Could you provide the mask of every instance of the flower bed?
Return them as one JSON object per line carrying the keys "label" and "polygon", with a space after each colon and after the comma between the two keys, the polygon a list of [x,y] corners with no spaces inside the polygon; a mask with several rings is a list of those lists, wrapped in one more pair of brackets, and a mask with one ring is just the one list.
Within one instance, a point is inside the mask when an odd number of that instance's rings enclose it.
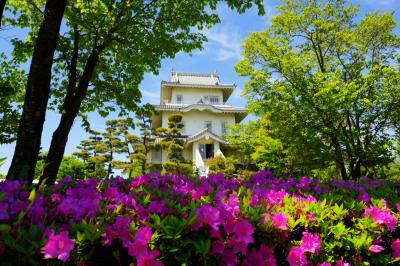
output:
{"label": "flower bed", "polygon": [[222,174],[210,175],[208,179],[156,174],[141,176],[129,181],[119,178],[105,180],[87,179],[76,183],[67,178],[43,192],[31,192],[26,184],[16,181],[5,181],[0,183],[0,261],[4,264],[42,264],[46,259],[49,264],[113,265],[134,263],[138,265],[257,265],[361,265],[365,262],[375,265],[397,264],[400,259],[400,182],[389,182],[364,178],[357,183],[333,180],[329,183],[320,183],[316,180],[304,177],[298,180],[290,178],[278,179],[268,171],[262,171],[250,177],[241,179],[225,179]]}

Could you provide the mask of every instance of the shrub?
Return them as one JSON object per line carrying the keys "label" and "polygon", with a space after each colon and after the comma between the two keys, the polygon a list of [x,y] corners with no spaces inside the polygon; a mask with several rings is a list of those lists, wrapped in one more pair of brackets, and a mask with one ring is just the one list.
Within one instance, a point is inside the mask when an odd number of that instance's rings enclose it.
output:
{"label": "shrub", "polygon": [[224,172],[225,176],[228,177],[232,177],[234,172],[235,172],[235,168],[234,164],[227,159],[222,157],[223,156],[216,156],[216,157],[205,160],[205,166],[206,164],[209,168],[209,173],[215,173]]}
{"label": "shrub", "polygon": [[400,260],[400,181],[387,181],[365,178],[356,183],[334,180],[322,183],[316,179],[304,177],[298,179],[273,177],[270,171],[262,171],[247,177],[226,179],[222,174],[210,174],[208,178],[171,175],[149,174],[130,180],[119,178],[97,180],[93,178],[79,181],[67,178],[41,192],[30,191],[26,183],[8,180],[0,183],[0,260],[3,265],[43,265],[47,259],[49,264],[55,265],[65,261],[71,265],[81,264],[90,265],[127,265],[133,262],[139,265],[288,265],[343,265],[347,263],[354,265],[393,265]]}

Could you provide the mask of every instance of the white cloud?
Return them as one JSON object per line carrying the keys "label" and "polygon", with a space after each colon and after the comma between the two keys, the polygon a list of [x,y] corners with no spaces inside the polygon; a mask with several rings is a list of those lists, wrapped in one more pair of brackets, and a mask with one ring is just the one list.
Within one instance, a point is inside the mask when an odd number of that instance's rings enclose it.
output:
{"label": "white cloud", "polygon": [[143,90],[140,90],[140,91],[142,95],[143,96],[147,98],[159,99],[159,93],[152,92],[145,90],[141,89]]}
{"label": "white cloud", "polygon": [[227,26],[222,27],[218,25],[210,29],[204,30],[203,32],[206,36],[208,38],[208,42],[205,46],[205,52],[211,55],[215,61],[224,61],[239,58],[241,51],[241,46],[243,38],[239,32],[239,30],[237,27]]}

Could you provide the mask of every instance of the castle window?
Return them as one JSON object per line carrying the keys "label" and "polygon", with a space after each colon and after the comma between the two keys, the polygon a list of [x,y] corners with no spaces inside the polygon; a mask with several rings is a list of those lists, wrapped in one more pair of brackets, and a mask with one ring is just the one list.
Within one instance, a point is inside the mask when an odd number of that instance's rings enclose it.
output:
{"label": "castle window", "polygon": [[221,132],[224,134],[228,133],[227,132],[227,130],[226,126],[227,122],[223,121],[225,122],[221,122]]}
{"label": "castle window", "polygon": [[176,95],[176,103],[181,104],[183,101],[183,95]]}
{"label": "castle window", "polygon": [[219,96],[209,96],[209,100],[210,104],[219,104]]}
{"label": "castle window", "polygon": [[205,121],[205,127],[211,131],[212,129],[212,122],[210,121]]}

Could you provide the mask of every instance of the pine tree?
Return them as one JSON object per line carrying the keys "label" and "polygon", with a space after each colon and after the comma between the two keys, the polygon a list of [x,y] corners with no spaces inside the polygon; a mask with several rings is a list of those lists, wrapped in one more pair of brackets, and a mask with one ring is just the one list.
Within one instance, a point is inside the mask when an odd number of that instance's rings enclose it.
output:
{"label": "pine tree", "polygon": [[172,173],[176,174],[189,175],[193,174],[193,168],[192,163],[185,160],[183,156],[184,144],[184,139],[182,136],[181,131],[183,127],[182,119],[182,115],[177,114],[173,114],[168,117],[168,128],[158,128],[155,133],[162,139],[156,144],[156,148],[163,149],[168,151],[168,161],[163,163],[163,173]]}

